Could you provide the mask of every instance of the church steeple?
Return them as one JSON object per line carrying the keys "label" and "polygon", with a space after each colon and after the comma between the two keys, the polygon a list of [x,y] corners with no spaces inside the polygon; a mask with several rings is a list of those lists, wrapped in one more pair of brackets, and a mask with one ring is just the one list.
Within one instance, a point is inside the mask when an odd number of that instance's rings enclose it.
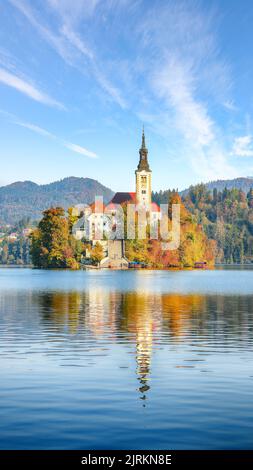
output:
{"label": "church steeple", "polygon": [[145,138],[144,127],[143,125],[142,138],[142,144],[140,149],[139,152],[140,157],[139,162],[137,169],[139,171],[145,170],[146,171],[151,171],[149,167],[148,158],[147,159],[148,154],[148,150],[146,147]]}
{"label": "church steeple", "polygon": [[142,137],[142,144],[139,153],[140,157],[137,169],[135,172],[136,178],[136,200],[137,204],[145,205],[147,208],[150,207],[151,201],[151,175],[152,173],[149,166],[148,159],[148,150],[146,146],[144,128],[143,126]]}

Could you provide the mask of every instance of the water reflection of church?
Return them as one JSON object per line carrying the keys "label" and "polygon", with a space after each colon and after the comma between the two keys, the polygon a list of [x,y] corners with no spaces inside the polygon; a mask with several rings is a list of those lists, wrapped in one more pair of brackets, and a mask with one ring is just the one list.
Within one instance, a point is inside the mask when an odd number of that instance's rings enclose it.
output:
{"label": "water reflection of church", "polygon": [[[139,395],[144,404],[150,392],[152,371],[152,357],[161,346],[161,337],[174,342],[180,339],[185,331],[191,330],[191,313],[203,311],[204,298],[197,295],[162,294],[139,291],[131,292],[125,292],[109,291],[102,288],[94,288],[86,291],[56,292],[41,295],[40,300],[43,304],[42,311],[51,311],[50,316],[45,320],[53,322],[57,340],[59,332],[68,329],[68,334],[72,335],[74,348],[77,341],[78,347],[86,346],[92,354],[101,343],[113,345],[119,344],[125,347],[130,345],[130,349],[135,360],[135,371],[138,382]],[[53,341],[52,334],[49,341]]]}

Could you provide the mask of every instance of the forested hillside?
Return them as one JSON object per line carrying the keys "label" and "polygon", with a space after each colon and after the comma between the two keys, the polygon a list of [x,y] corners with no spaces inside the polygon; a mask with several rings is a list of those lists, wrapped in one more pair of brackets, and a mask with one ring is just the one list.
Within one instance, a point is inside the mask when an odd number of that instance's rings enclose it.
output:
{"label": "forested hillside", "polygon": [[[227,180],[218,180],[209,182],[205,184],[206,189],[212,191],[217,188],[217,191],[222,191],[226,188],[227,189],[235,189],[242,190],[244,193],[248,193],[253,186],[253,177],[240,177],[235,179]],[[192,187],[189,188],[184,190],[180,192],[181,197],[182,196],[186,196],[186,195]]]}
{"label": "forested hillside", "polygon": [[241,190],[235,189],[230,190],[225,188],[222,192],[215,189],[209,192],[204,185],[198,185],[189,189],[188,195],[184,199],[185,205],[194,215],[196,221],[202,225],[208,237],[216,240],[217,244],[217,254],[216,258],[218,262],[224,262],[229,263],[238,262],[253,261],[253,190],[251,189],[246,193]]}
{"label": "forested hillside", "polygon": [[[230,190],[226,188],[222,191],[218,191],[216,188],[211,191],[207,189],[205,185],[201,184],[190,188],[187,194],[183,199],[186,208],[193,214],[195,222],[201,225],[209,239],[215,239],[217,244],[216,262],[232,263],[253,262],[253,188],[246,193],[238,189],[232,189]],[[169,191],[159,194],[159,201],[164,203],[173,196],[173,191]]]}
{"label": "forested hillside", "polygon": [[102,196],[107,203],[112,197],[114,193],[108,188],[104,186],[97,181],[89,178],[84,178],[70,177],[59,181],[44,185],[38,185],[30,181],[21,182],[17,182],[0,188],[0,223],[13,224],[25,217],[33,219],[40,219],[43,210],[50,207],[60,206],[66,209],[76,204],[87,203],[93,203],[96,194]]}

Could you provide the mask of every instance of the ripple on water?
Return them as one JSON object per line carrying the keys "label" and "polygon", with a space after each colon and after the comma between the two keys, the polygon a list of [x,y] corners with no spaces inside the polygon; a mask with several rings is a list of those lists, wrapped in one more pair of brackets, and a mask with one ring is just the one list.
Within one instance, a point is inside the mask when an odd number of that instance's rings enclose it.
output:
{"label": "ripple on water", "polygon": [[219,448],[253,448],[252,352],[253,348],[253,270],[235,270],[171,272],[158,271],[130,272],[67,272],[69,271],[0,270],[0,345],[1,363],[0,408],[0,448]]}

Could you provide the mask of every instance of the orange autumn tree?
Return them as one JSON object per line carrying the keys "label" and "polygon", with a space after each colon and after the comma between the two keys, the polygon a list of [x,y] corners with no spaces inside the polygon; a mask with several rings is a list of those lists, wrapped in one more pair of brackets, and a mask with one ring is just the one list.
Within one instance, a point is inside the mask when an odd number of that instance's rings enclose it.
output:
{"label": "orange autumn tree", "polygon": [[216,241],[208,239],[201,225],[196,223],[193,217],[185,207],[179,195],[177,193],[172,196],[170,203],[170,207],[174,204],[180,204],[180,245],[178,249],[178,265],[181,267],[192,267],[197,262],[205,261],[210,265],[214,264],[216,252]]}
{"label": "orange autumn tree", "polygon": [[[136,261],[143,262],[152,267],[162,268],[167,267],[193,267],[196,262],[202,261],[206,261],[208,265],[214,264],[216,249],[216,242],[208,239],[203,230],[202,226],[196,223],[192,215],[186,209],[178,193],[174,193],[169,202],[168,219],[169,231],[172,227],[171,217],[172,219],[172,204],[180,204],[180,244],[178,249],[174,250],[164,250],[162,240],[150,240],[148,236],[149,228],[147,225],[147,238],[144,240],[126,240],[126,257],[131,261]],[[136,232],[137,234],[137,225]]]}

